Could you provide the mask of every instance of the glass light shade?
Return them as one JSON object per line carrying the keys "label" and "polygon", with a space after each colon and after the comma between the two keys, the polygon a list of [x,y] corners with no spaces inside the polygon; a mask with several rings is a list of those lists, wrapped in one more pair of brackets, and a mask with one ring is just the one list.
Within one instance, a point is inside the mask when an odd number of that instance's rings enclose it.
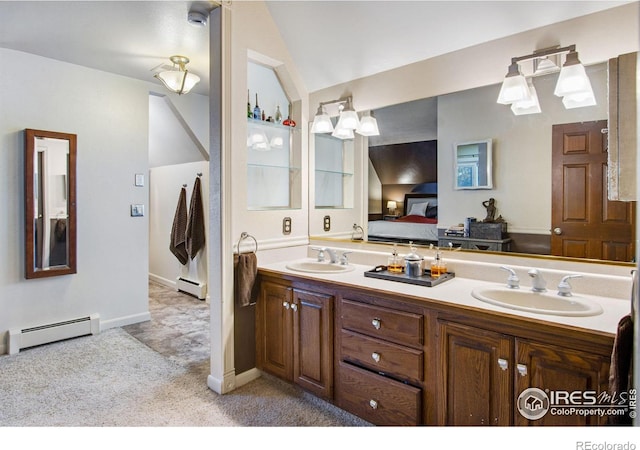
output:
{"label": "glass light shade", "polygon": [[577,94],[581,92],[589,92],[593,95],[591,84],[584,67],[579,61],[576,52],[571,52],[567,55],[567,59],[560,72],[554,92],[555,96],[563,96]]}
{"label": "glass light shade", "polygon": [[566,109],[571,109],[580,107],[593,106],[597,104],[595,97],[592,92],[580,92],[580,93],[569,95],[563,97],[562,101]]}
{"label": "glass light shade", "polygon": [[521,101],[530,100],[532,96],[525,78],[521,73],[518,64],[514,63],[509,68],[508,73],[503,81],[497,101],[497,103],[504,104],[510,104]]}
{"label": "glass light shade", "polygon": [[388,201],[387,204],[387,209],[392,210],[398,209],[397,208],[397,203],[394,201]]}
{"label": "glass light shade", "polygon": [[512,103],[511,108],[512,112],[516,115],[525,115],[530,114],[541,113],[541,110],[539,102],[536,91],[531,79],[529,79],[528,84],[529,90],[531,94],[531,98],[523,101]]}
{"label": "glass light shade", "polygon": [[313,125],[312,123],[311,133],[329,133],[335,131],[329,115],[320,108],[319,108],[318,112],[314,118]]}
{"label": "glass light shade", "polygon": [[332,134],[332,136],[340,139],[353,139],[354,137],[354,133],[352,129],[342,128],[338,122]]}
{"label": "glass light shade", "polygon": [[280,136],[275,136],[271,139],[270,144],[270,145],[272,148],[276,148],[278,149],[283,148],[284,143],[284,139]]}
{"label": "glass light shade", "polygon": [[355,130],[360,126],[360,121],[356,112],[352,110],[343,110],[340,114],[338,122],[336,126],[338,128],[343,128],[351,130]]}
{"label": "glass light shade", "polygon": [[376,119],[372,116],[364,116],[360,121],[360,126],[356,130],[357,133],[363,136],[376,136],[380,135]]}
{"label": "glass light shade", "polygon": [[179,94],[184,94],[189,92],[200,80],[198,76],[187,71],[175,70],[170,71],[166,71],[156,74],[156,77],[170,90]]}
{"label": "glass light shade", "polygon": [[271,149],[269,141],[266,135],[262,132],[256,132],[251,134],[248,140],[248,144],[253,150],[262,151],[267,151]]}

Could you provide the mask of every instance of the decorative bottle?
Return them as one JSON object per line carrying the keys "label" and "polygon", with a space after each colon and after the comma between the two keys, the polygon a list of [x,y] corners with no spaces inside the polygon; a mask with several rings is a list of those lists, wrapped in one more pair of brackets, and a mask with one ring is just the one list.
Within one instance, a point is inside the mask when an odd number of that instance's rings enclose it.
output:
{"label": "decorative bottle", "polygon": [[275,119],[276,123],[280,124],[282,121],[282,115],[280,110],[279,105],[277,105],[275,115]]}
{"label": "decorative bottle", "polygon": [[252,109],[250,103],[250,93],[248,89],[247,113],[247,117],[249,118],[253,118],[253,114]]}
{"label": "decorative bottle", "polygon": [[253,112],[253,118],[259,120],[261,119],[261,112],[260,108],[258,104],[258,96],[256,92],[256,101],[255,106]]}

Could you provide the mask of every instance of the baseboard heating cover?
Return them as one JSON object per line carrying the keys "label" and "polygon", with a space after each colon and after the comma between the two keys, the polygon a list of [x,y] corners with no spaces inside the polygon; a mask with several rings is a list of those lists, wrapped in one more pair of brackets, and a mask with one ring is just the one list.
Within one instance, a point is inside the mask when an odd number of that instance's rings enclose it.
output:
{"label": "baseboard heating cover", "polygon": [[83,317],[60,322],[22,329],[9,330],[9,354],[13,354],[17,353],[22,349],[53,342],[93,334],[98,334],[100,330],[100,326],[99,314]]}
{"label": "baseboard heating cover", "polygon": [[176,290],[188,293],[196,297],[201,300],[206,298],[207,288],[206,283],[202,283],[184,278],[179,276],[176,280]]}

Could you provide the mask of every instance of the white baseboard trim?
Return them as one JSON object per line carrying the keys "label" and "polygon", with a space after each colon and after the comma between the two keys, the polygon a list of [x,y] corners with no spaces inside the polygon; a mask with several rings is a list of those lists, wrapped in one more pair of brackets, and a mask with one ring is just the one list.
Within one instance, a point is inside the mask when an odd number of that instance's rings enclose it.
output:
{"label": "white baseboard trim", "polygon": [[254,368],[237,375],[236,374],[235,381],[235,387],[237,388],[246,384],[258,378],[260,378],[261,374],[260,369]]}
{"label": "white baseboard trim", "polygon": [[150,273],[149,274],[149,279],[163,285],[175,290],[176,288],[176,281],[174,280],[167,279],[158,275]]}
{"label": "white baseboard trim", "polygon": [[107,320],[102,320],[100,324],[101,331],[112,328],[120,327],[137,323],[149,321],[151,319],[149,311],[145,313],[142,313],[123,317]]}
{"label": "white baseboard trim", "polygon": [[220,379],[213,376],[214,375],[209,374],[207,378],[207,384],[210,389],[219,394],[224,394],[228,393],[232,391],[236,388],[236,378],[235,373],[233,370],[224,375],[224,379]]}

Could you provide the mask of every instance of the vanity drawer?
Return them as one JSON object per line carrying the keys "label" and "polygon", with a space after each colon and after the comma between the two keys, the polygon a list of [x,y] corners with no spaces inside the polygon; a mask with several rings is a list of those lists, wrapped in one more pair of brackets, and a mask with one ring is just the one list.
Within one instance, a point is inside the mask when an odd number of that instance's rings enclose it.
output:
{"label": "vanity drawer", "polygon": [[339,406],[344,409],[376,425],[395,426],[417,425],[421,424],[421,390],[416,388],[341,362],[339,366]]}
{"label": "vanity drawer", "polygon": [[423,351],[410,348],[372,338],[346,330],[342,330],[341,337],[341,359],[343,359],[376,371],[405,380],[420,383],[423,379]]}
{"label": "vanity drawer", "polygon": [[423,319],[422,315],[361,303],[349,300],[342,300],[341,307],[341,318],[342,328],[354,331],[378,338],[401,344],[419,347],[423,345]]}

